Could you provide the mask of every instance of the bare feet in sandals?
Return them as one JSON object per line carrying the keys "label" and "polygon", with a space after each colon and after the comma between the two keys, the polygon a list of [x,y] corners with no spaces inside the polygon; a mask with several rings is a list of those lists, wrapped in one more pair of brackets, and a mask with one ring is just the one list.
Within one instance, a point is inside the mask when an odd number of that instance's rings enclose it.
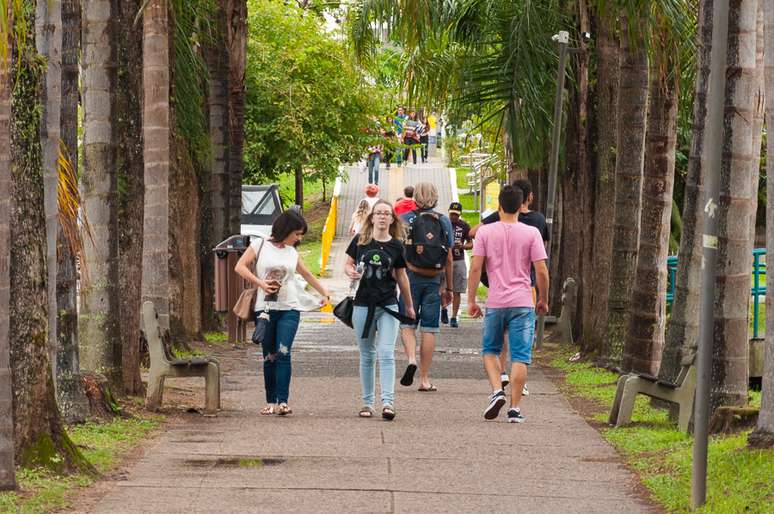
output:
{"label": "bare feet in sandals", "polygon": [[268,404],[260,410],[260,414],[263,415],[271,415],[275,414],[275,405],[271,404]]}
{"label": "bare feet in sandals", "polygon": [[292,414],[292,410],[288,405],[287,403],[280,403],[276,411],[277,415],[284,416]]}
{"label": "bare feet in sandals", "polygon": [[395,412],[394,408],[390,405],[384,405],[382,411],[382,418],[388,421],[394,420],[395,416]]}
{"label": "bare feet in sandals", "polygon": [[369,418],[373,417],[374,413],[374,409],[370,406],[366,405],[361,408],[358,414],[359,418]]}

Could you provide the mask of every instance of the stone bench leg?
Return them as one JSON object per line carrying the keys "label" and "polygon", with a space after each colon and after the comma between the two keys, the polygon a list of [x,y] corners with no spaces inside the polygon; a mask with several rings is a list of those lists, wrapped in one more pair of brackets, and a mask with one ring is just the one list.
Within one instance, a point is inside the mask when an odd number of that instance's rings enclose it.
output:
{"label": "stone bench leg", "polygon": [[623,394],[624,386],[630,375],[621,375],[618,380],[615,397],[612,406],[610,415],[608,421],[609,424],[617,426],[617,423]]}
{"label": "stone bench leg", "polygon": [[205,411],[209,414],[213,414],[217,412],[221,405],[220,400],[220,394],[219,367],[217,363],[211,362],[206,366],[205,383],[206,390]]}
{"label": "stone bench leg", "polygon": [[640,384],[641,380],[638,376],[625,375],[626,379],[623,385],[618,415],[615,426],[622,426],[631,422],[631,418],[635,402],[638,392],[640,392]]}
{"label": "stone bench leg", "polygon": [[163,393],[165,380],[165,376],[163,374],[151,372],[148,379],[148,383],[146,395],[146,408],[153,411],[157,411],[160,407],[162,403]]}

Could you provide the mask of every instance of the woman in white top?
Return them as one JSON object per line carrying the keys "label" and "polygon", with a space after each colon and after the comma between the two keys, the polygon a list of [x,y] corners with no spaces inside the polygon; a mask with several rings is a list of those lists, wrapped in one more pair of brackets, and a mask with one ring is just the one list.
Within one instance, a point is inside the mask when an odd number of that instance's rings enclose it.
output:
{"label": "woman in white top", "polygon": [[307,224],[301,215],[292,211],[285,211],[273,222],[270,239],[254,238],[234,269],[239,275],[258,288],[255,305],[256,317],[267,308],[269,312],[269,322],[265,339],[262,345],[264,360],[264,378],[267,405],[261,410],[261,414],[267,415],[274,414],[285,415],[293,413],[288,404],[291,373],[291,348],[300,321],[301,295],[294,275],[297,271],[307,282],[325,298],[323,304],[330,299],[328,293],[322,284],[308,270],[300,259],[295,248],[307,230]]}
{"label": "woman in white top", "polygon": [[371,206],[367,200],[363,199],[359,204],[357,210],[353,213],[349,229],[349,233],[352,235],[358,234],[362,227],[365,220],[369,214],[371,210]]}

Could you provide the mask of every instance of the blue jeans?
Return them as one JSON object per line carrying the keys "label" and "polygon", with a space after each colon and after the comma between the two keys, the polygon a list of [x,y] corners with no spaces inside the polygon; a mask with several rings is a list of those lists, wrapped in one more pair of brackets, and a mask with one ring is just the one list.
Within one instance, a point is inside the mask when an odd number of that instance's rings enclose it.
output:
{"label": "blue jeans", "polygon": [[502,351],[505,330],[508,330],[508,338],[511,362],[518,362],[531,365],[531,353],[535,328],[535,308],[527,307],[493,308],[487,307],[484,320],[482,348],[482,355],[494,355],[499,356]]}
{"label": "blue jeans", "polygon": [[270,318],[265,339],[262,345],[262,351],[264,359],[264,380],[267,404],[287,403],[289,396],[289,388],[291,377],[291,357],[290,353],[300,320],[300,313],[296,310],[279,310],[269,312]]}
{"label": "blue jeans", "polygon": [[[441,307],[440,286],[440,277],[429,278],[410,272],[409,277],[411,295],[416,316],[416,319],[423,332],[434,333],[440,332],[440,311]],[[401,324],[401,328],[416,328],[418,325],[411,325]],[[401,313],[405,313],[403,302],[401,297],[400,302]]]}
{"label": "blue jeans", "polygon": [[368,175],[368,184],[378,184],[379,176],[380,154],[373,154],[368,157],[367,163]]}
{"label": "blue jeans", "polygon": [[[363,404],[370,406],[374,405],[375,389],[375,365],[378,356],[380,374],[381,396],[382,405],[394,405],[395,363],[395,344],[399,329],[399,324],[398,320],[377,306],[367,339],[361,337],[367,316],[368,308],[364,306],[354,306],[352,320],[360,352],[360,375]],[[390,305],[386,307],[397,311],[397,305]]]}

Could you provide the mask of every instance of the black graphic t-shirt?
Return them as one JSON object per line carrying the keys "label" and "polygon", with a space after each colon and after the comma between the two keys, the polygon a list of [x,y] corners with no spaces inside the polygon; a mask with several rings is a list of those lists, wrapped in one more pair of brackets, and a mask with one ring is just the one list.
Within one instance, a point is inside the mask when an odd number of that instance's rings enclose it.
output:
{"label": "black graphic t-shirt", "polygon": [[471,241],[469,234],[471,228],[469,224],[461,219],[456,220],[458,221],[451,221],[454,234],[454,243],[455,247],[452,252],[454,262],[455,261],[464,260],[464,249],[460,248],[455,248],[459,245],[463,246],[467,243]]}
{"label": "black graphic t-shirt", "polygon": [[383,306],[397,304],[396,281],[393,275],[393,269],[406,268],[404,245],[396,239],[383,242],[373,240],[366,245],[358,245],[358,235],[351,242],[345,253],[353,258],[356,264],[363,263],[363,274],[353,302],[356,306],[378,305]]}

